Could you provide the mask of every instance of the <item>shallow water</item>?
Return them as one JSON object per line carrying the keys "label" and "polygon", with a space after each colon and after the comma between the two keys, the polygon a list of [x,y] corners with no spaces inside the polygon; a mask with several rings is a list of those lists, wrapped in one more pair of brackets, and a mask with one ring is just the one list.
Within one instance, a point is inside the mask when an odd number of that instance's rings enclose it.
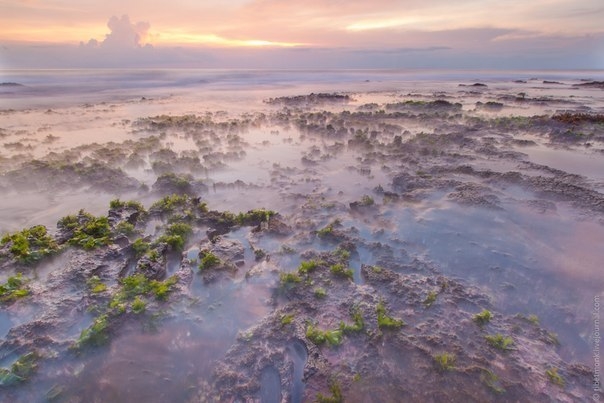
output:
{"label": "shallow water", "polygon": [[598,185],[599,189],[604,183],[604,158],[602,158],[602,154],[598,152],[594,153],[583,150],[563,149],[540,146],[525,147],[521,150],[528,155],[530,161],[564,171],[570,173],[584,176]]}
{"label": "shallow water", "polygon": [[302,401],[304,392],[303,371],[307,361],[308,353],[303,343],[297,340],[294,340],[289,344],[287,349],[288,357],[292,360],[294,368],[293,369],[293,383],[291,393],[291,399],[292,403],[298,403]]}
{"label": "shallow water", "polygon": [[277,403],[281,402],[281,385],[280,376],[277,370],[273,367],[266,367],[262,372],[260,383],[261,383],[260,390],[260,399],[261,403]]}
{"label": "shallow water", "polygon": [[[448,197],[452,184],[417,189],[395,201],[376,189],[390,191],[399,171],[427,177],[434,166],[465,165],[501,173],[517,171],[524,160],[585,177],[597,192],[604,190],[604,156],[601,142],[588,149],[577,143],[568,149],[550,146],[544,137],[531,132],[510,133],[502,129],[495,135],[537,141],[538,145],[518,147],[497,143],[502,150],[523,152],[523,157],[490,156],[452,143],[441,147],[423,143],[424,150],[396,154],[393,147],[367,148],[347,143],[351,137],[319,134],[301,128],[301,120],[320,121],[343,111],[355,112],[361,104],[443,99],[463,103],[460,115],[485,118],[550,114],[559,109],[579,110],[580,105],[604,111],[604,92],[573,87],[584,75],[573,72],[538,74],[544,78],[566,80],[564,87],[543,85],[540,81],[515,84],[511,80],[535,76],[529,73],[463,72],[295,72],[104,71],[93,77],[91,72],[8,72],[1,80],[20,82],[28,87],[0,95],[1,173],[16,169],[22,160],[54,158],[79,146],[78,154],[65,154],[67,162],[84,162],[94,158],[98,143],[128,152],[139,146],[142,164],[139,168],[125,167],[125,157],[110,155],[104,161],[151,188],[159,174],[152,166],[153,152],[172,150],[170,155],[199,157],[199,166],[176,162],[171,166],[205,183],[209,190],[197,194],[214,210],[240,212],[263,207],[279,212],[293,230],[288,236],[254,235],[247,226],[223,236],[244,246],[244,263],[234,274],[215,283],[206,283],[194,268],[187,297],[175,306],[167,306],[157,318],[130,320],[114,332],[110,345],[79,358],[59,350],[59,359],[39,369],[39,385],[29,383],[11,397],[22,401],[35,400],[57,386],[67,401],[83,401],[82,395],[101,401],[184,401],[200,395],[199,384],[210,381],[214,365],[241,336],[274,309],[273,294],[279,271],[295,271],[305,251],[331,251],[339,242],[322,239],[317,232],[336,220],[357,246],[349,261],[355,283],[362,284],[361,264],[391,264],[402,269],[415,259],[432,264],[441,273],[483,290],[499,313],[537,314],[543,325],[560,335],[562,358],[590,365],[589,318],[592,298],[604,290],[601,270],[604,254],[599,241],[604,239],[602,216],[562,200],[553,200],[554,208],[539,213],[528,203],[540,197],[534,190],[486,181],[460,173],[450,173],[445,179],[483,184],[499,199],[499,209],[457,203]],[[97,188],[7,190],[0,206],[0,231],[7,232],[41,223],[52,229],[59,218],[83,208],[96,215],[105,213],[110,200],[116,198],[141,200],[147,207],[160,196],[142,189],[125,191]],[[407,142],[420,134],[465,132],[464,119],[415,116],[391,121]],[[315,106],[284,119],[287,108],[262,102],[273,97],[323,92],[342,91],[352,95],[351,102]],[[175,125],[159,130],[139,124],[143,118],[180,115],[210,116],[215,125],[208,129]],[[302,342],[293,340],[286,351],[293,364],[292,402],[304,401],[303,369],[309,355]],[[4,342],[10,329],[40,316],[26,299],[0,312],[0,336]],[[264,402],[280,401],[283,392],[278,371],[268,365],[262,373],[259,399]],[[508,102],[500,111],[476,110],[476,102],[496,101],[519,92],[550,100],[531,103]],[[394,136],[369,118],[357,117],[345,122],[347,130],[365,130],[388,144]],[[29,274],[44,298],[56,298],[45,282],[64,262],[59,258]],[[184,256],[196,267],[201,243],[205,242],[207,226],[200,226],[186,245]],[[93,321],[90,313],[73,313],[76,322],[61,337],[72,340]],[[240,153],[213,166],[209,162],[215,151]],[[167,263],[168,276],[179,271],[181,260],[176,254]],[[350,206],[367,195],[374,199],[374,205],[355,209]],[[153,235],[162,220],[149,221],[145,233]],[[256,261],[253,248],[261,248],[270,258]],[[150,136],[159,136],[159,146],[142,147]],[[10,159],[21,153],[11,142],[28,146],[20,160]],[[411,362],[393,352],[397,365],[412,366]],[[459,87],[485,81],[487,88]],[[239,128],[218,129],[237,119]],[[532,169],[527,175],[549,174]],[[2,357],[9,357],[5,347],[0,346]],[[597,79],[603,73],[595,72],[589,78]],[[13,272],[0,275],[4,281]]]}

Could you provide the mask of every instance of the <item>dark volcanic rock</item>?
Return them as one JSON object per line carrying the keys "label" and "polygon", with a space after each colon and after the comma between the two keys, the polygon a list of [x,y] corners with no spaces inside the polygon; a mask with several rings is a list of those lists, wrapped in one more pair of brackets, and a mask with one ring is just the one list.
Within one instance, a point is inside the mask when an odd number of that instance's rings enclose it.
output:
{"label": "dark volcanic rock", "polygon": [[74,164],[60,164],[34,160],[22,164],[20,168],[8,172],[3,176],[15,189],[24,189],[51,190],[89,187],[116,194],[138,189],[140,184],[137,180],[129,176],[120,169],[110,167],[104,164],[96,162],[89,164],[79,162]]}
{"label": "dark volcanic rock", "polygon": [[120,223],[127,223],[136,226],[139,222],[144,220],[146,213],[134,205],[128,205],[124,204],[124,205],[118,207],[110,208],[107,215],[110,226],[114,228]]}
{"label": "dark volcanic rock", "polygon": [[579,84],[574,84],[573,86],[579,87],[583,87],[594,88],[604,89],[604,81],[591,81],[587,82]]}
{"label": "dark volcanic rock", "polygon": [[136,271],[142,273],[149,279],[160,280],[166,277],[166,260],[165,255],[168,249],[168,245],[164,243],[160,243],[156,248],[157,253],[159,256],[159,258],[153,258],[147,255],[141,257],[137,264]]}
{"label": "dark volcanic rock", "polygon": [[552,198],[556,200],[563,200],[572,202],[573,205],[593,211],[593,212],[604,213],[604,195],[594,190],[578,185],[566,182],[557,178],[553,178],[539,176],[526,179],[525,183],[534,189],[538,194]]}
{"label": "dark volcanic rock", "polygon": [[261,223],[252,230],[256,233],[261,232],[273,235],[280,236],[284,236],[291,235],[293,231],[291,227],[283,220],[281,216],[277,214],[278,215],[273,215],[269,218],[268,223],[264,222]]}
{"label": "dark volcanic rock", "polygon": [[485,186],[474,183],[466,183],[456,187],[454,192],[448,194],[448,198],[461,204],[469,205],[497,210],[501,210],[500,201],[496,195],[492,194],[492,190]]}
{"label": "dark volcanic rock", "polygon": [[[519,185],[546,199],[550,199],[554,201],[566,201],[575,206],[590,212],[600,214],[604,212],[604,195],[590,188],[582,182],[581,177],[546,167],[546,171],[552,173],[554,177],[542,176],[529,176],[513,171],[503,173],[486,170],[476,170],[470,166],[465,165],[452,168],[451,171],[485,179],[486,183],[499,186],[507,184]],[[450,195],[455,199],[480,202],[484,201],[486,205],[492,204],[497,205],[497,200],[490,196],[485,199],[479,192],[487,189],[476,188],[480,185],[470,185],[460,193]],[[530,167],[540,167],[535,164],[526,164]],[[443,167],[438,169],[442,171]]]}
{"label": "dark volcanic rock", "polygon": [[385,106],[386,110],[393,111],[403,111],[407,110],[411,111],[438,112],[454,112],[462,109],[462,105],[459,103],[452,103],[446,100],[439,99],[432,101],[409,101],[387,104]]}
{"label": "dark volcanic rock", "polygon": [[430,179],[425,178],[418,176],[413,175],[406,173],[400,173],[393,178],[392,182],[392,186],[395,191],[403,193],[412,191],[418,189],[427,189],[433,186]]}
{"label": "dark volcanic rock", "polygon": [[587,123],[604,124],[604,114],[577,113],[567,112],[552,115],[552,120],[562,123],[575,125]]}
{"label": "dark volcanic rock", "polygon": [[199,257],[203,265],[203,257],[210,253],[218,259],[216,262],[206,265],[206,267],[200,268],[200,274],[206,283],[212,282],[229,275],[237,271],[239,267],[245,265],[244,256],[244,248],[240,241],[224,238],[219,236],[210,241],[208,241],[200,245],[200,250]]}
{"label": "dark volcanic rock", "polygon": [[475,83],[470,85],[464,84],[459,84],[459,87],[467,87],[482,88],[489,87],[486,84],[482,83]]}
{"label": "dark volcanic rock", "polygon": [[209,243],[204,243],[199,247],[203,250],[209,250],[216,255],[222,260],[241,267],[244,263],[244,247],[240,241],[220,237],[214,241]]}
{"label": "dark volcanic rock", "polygon": [[[546,396],[561,401],[587,401],[591,394],[589,369],[582,371],[562,362],[554,346],[543,337],[547,332],[538,325],[518,317],[512,318],[496,313],[487,324],[480,326],[473,319],[473,315],[490,306],[488,297],[476,290],[446,277],[414,274],[401,275],[385,268],[364,265],[361,271],[366,283],[362,286],[349,282],[331,281],[326,266],[321,266],[308,275],[312,282],[295,284],[296,292],[288,294],[290,299],[280,309],[269,315],[260,323],[242,334],[215,370],[213,389],[221,401],[256,401],[266,392],[266,368],[272,368],[281,380],[281,398],[285,401],[313,401],[319,394],[330,397],[334,383],[345,401],[377,401],[404,399],[410,401],[542,401]],[[550,387],[545,395],[542,388],[550,382],[545,372],[553,362],[566,379],[565,388]],[[510,338],[512,345],[500,350],[489,345],[484,336],[498,333]],[[396,320],[401,319],[406,323],[388,327],[378,325],[378,311]],[[316,299],[313,289],[320,285],[328,290],[325,299]],[[450,366],[443,368],[438,360],[444,353],[451,357]],[[362,325],[356,328],[351,326],[353,314],[362,317]],[[298,361],[291,353],[292,346],[300,347],[303,353]],[[327,340],[316,337],[316,330],[325,332]],[[295,386],[302,371],[303,388]],[[433,296],[428,306],[425,301],[431,292]],[[297,370],[296,365],[303,364],[303,371]]]}
{"label": "dark volcanic rock", "polygon": [[351,99],[349,95],[345,95],[333,93],[312,93],[308,95],[305,95],[286,97],[271,98],[264,101],[266,103],[293,107],[291,106],[315,106],[330,103],[348,103]]}
{"label": "dark volcanic rock", "polygon": [[480,109],[488,110],[493,111],[499,111],[503,109],[504,108],[504,104],[498,102],[490,101],[483,103],[479,101],[479,102],[476,103],[476,107]]}

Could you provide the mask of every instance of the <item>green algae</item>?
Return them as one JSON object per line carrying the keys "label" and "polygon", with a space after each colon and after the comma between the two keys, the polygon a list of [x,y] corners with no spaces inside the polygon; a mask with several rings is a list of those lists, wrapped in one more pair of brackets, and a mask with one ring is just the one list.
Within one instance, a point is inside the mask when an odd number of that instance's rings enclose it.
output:
{"label": "green algae", "polygon": [[382,300],[376,306],[377,319],[378,327],[381,329],[397,329],[405,325],[404,320],[396,319],[388,315],[387,315],[385,306]]}
{"label": "green algae", "polygon": [[483,336],[489,345],[500,350],[509,350],[510,346],[515,342],[511,337],[506,337],[498,333],[499,334]]}
{"label": "green algae", "polygon": [[210,251],[203,251],[199,254],[201,255],[201,260],[198,267],[200,271],[203,271],[220,265],[221,263],[221,259]]}
{"label": "green algae", "polygon": [[34,351],[21,356],[12,364],[10,368],[0,368],[0,386],[12,386],[27,381],[37,369],[40,356]]}
{"label": "green algae", "polygon": [[51,255],[59,251],[59,247],[54,239],[49,235],[46,226],[38,225],[12,234],[5,235],[0,241],[0,246],[9,246],[8,250],[12,256],[20,262],[28,264],[36,262],[47,256]]}
{"label": "green algae", "polygon": [[352,269],[347,268],[342,264],[336,264],[331,266],[330,267],[330,271],[334,276],[343,278],[347,278],[351,280],[353,279],[353,275],[354,273]]}
{"label": "green algae", "polygon": [[447,353],[443,353],[441,354],[437,354],[433,356],[434,363],[439,371],[449,371],[455,369],[456,358],[453,354]]}
{"label": "green algae", "polygon": [[472,317],[473,321],[479,325],[479,326],[483,326],[490,322],[491,318],[492,318],[492,314],[489,310],[483,309],[480,313],[476,314]]}
{"label": "green algae", "polygon": [[0,302],[8,303],[13,302],[18,299],[25,297],[29,295],[29,291],[25,284],[30,280],[25,277],[23,277],[21,273],[19,273],[13,276],[12,276],[7,279],[6,283],[0,285]]}

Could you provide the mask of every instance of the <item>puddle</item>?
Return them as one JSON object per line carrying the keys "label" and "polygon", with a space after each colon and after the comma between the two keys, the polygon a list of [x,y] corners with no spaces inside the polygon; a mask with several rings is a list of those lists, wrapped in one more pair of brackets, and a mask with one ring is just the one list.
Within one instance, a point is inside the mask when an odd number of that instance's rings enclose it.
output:
{"label": "puddle", "polygon": [[293,372],[292,376],[293,378],[292,389],[290,394],[292,403],[301,403],[303,400],[304,392],[303,371],[307,362],[308,354],[306,347],[300,340],[293,340],[287,347],[287,357],[293,361]]}
{"label": "puddle", "polygon": [[4,312],[0,312],[0,339],[4,339],[4,338],[8,333],[13,326],[14,325],[12,321],[8,312],[2,311]]}
{"label": "puddle", "polygon": [[162,325],[157,332],[141,332],[140,325],[134,324],[113,341],[110,348],[103,355],[97,355],[85,360],[85,367],[75,378],[67,377],[56,381],[62,388],[61,399],[75,402],[98,401],[130,401],[142,399],[151,402],[161,402],[174,399],[184,401],[195,396],[194,387],[198,378],[210,370],[210,363],[224,353],[225,348],[220,335],[203,329],[191,323],[174,322]]}
{"label": "puddle", "polygon": [[539,164],[547,166],[570,173],[584,176],[598,184],[601,190],[604,183],[604,159],[601,154],[593,153],[582,151],[564,149],[552,148],[541,146],[535,147],[524,147],[521,151],[529,155],[529,161]]}
{"label": "puddle", "polygon": [[280,403],[282,394],[281,391],[281,381],[279,373],[273,366],[264,368],[262,371],[260,382],[260,403]]}
{"label": "puddle", "polygon": [[185,252],[186,256],[187,259],[191,262],[197,262],[198,258],[199,260],[199,255],[200,249],[197,247],[192,247]]}

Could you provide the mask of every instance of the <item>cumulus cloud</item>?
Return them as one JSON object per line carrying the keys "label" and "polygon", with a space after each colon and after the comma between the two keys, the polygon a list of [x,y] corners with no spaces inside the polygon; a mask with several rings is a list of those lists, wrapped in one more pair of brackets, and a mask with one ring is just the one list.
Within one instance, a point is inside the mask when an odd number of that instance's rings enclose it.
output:
{"label": "cumulus cloud", "polygon": [[103,46],[112,47],[124,47],[128,48],[133,47],[141,47],[147,35],[150,25],[148,22],[138,22],[135,24],[130,22],[128,15],[123,15],[120,20],[116,16],[112,16],[107,25],[111,32],[106,37],[102,44]]}
{"label": "cumulus cloud", "polygon": [[[106,36],[104,40],[100,42],[95,39],[90,39],[85,46],[90,47],[95,47],[99,46],[107,49],[122,50],[141,48],[145,43],[150,27],[149,22],[142,22],[132,23],[128,15],[124,15],[120,18],[113,16],[108,21],[107,26],[110,31]],[[151,46],[147,44],[146,46]]]}
{"label": "cumulus cloud", "polygon": [[[161,66],[165,63],[162,57],[171,52],[161,52],[146,42],[150,27],[149,22],[142,22],[132,23],[128,15],[124,15],[120,18],[113,16],[109,19],[107,25],[109,31],[102,40],[92,39],[85,43],[81,42],[77,52],[61,58],[61,62],[69,64],[75,68],[80,67],[99,67],[103,68],[124,67]],[[67,46],[63,49],[67,52]]]}

